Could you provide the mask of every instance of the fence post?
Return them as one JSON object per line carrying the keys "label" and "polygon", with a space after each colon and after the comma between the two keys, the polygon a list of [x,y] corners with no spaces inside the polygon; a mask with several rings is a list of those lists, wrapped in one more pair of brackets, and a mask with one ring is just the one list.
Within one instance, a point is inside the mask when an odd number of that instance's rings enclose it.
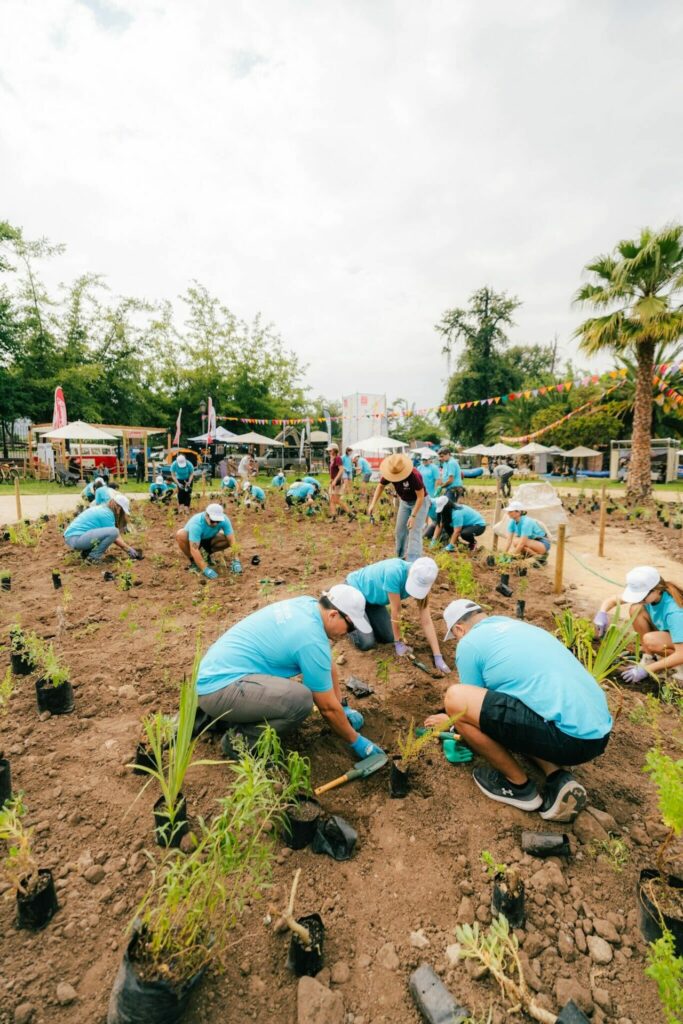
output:
{"label": "fence post", "polygon": [[554,594],[561,594],[563,587],[563,570],[565,547],[565,538],[566,528],[565,524],[560,524],[558,528],[558,536],[555,571]]}
{"label": "fence post", "polygon": [[15,494],[16,508],[16,512],[18,521],[22,521],[22,510],[20,490],[20,482],[18,478],[15,478],[14,483]]}
{"label": "fence post", "polygon": [[499,537],[493,529],[499,518],[500,514],[500,508],[501,504],[500,497],[500,490],[497,488],[496,501],[494,509],[494,513],[492,531],[493,534],[492,549],[495,553],[498,548]]}
{"label": "fence post", "polygon": [[599,557],[604,557],[605,525],[606,527],[606,485],[603,484],[601,490],[600,512],[599,525],[599,538],[598,553]]}

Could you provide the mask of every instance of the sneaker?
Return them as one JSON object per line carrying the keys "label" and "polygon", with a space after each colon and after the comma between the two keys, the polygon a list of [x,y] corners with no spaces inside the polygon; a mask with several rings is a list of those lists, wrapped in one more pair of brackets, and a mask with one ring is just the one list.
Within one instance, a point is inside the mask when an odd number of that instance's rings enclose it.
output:
{"label": "sneaker", "polygon": [[530,778],[524,786],[513,786],[501,772],[491,768],[476,768],[473,772],[473,779],[482,792],[492,800],[510,805],[523,810],[530,811],[538,809],[542,804],[542,798],[534,782]]}
{"label": "sneaker", "polygon": [[226,731],[223,736],[221,742],[221,749],[223,754],[228,760],[235,761],[239,761],[242,751],[239,740],[244,740],[243,735],[237,730],[233,728]]}
{"label": "sneaker", "polygon": [[542,804],[539,814],[545,820],[571,823],[587,803],[587,793],[584,787],[566,770],[558,770],[548,777],[544,791]]}

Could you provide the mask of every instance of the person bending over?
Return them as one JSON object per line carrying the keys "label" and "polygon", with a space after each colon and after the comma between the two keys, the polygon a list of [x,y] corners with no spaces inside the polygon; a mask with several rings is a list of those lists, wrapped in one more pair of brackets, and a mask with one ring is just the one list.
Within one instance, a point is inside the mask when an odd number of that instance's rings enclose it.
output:
{"label": "person bending over", "polygon": [[[435,547],[443,530],[448,541],[445,550],[451,552],[455,551],[459,539],[468,545],[470,552],[474,551],[477,545],[476,538],[485,532],[486,522],[479,512],[466,505],[459,504],[448,498],[438,514],[438,519],[431,544]],[[436,501],[440,504],[443,500],[443,495]]]}
{"label": "person bending over", "polygon": [[285,496],[286,504],[290,507],[297,505],[306,505],[309,512],[315,505],[314,500],[316,493],[316,489],[311,483],[307,483],[301,480],[296,480],[289,488]]}
{"label": "person bending over", "polygon": [[[181,551],[188,560],[188,569],[198,572],[208,579],[215,580],[219,574],[211,567],[212,556],[221,551],[231,548],[235,542],[233,527],[222,506],[216,502],[208,505],[205,511],[196,514],[190,518],[183,528],[176,532],[176,541]],[[242,568],[238,558],[234,558],[230,566],[233,572],[240,573]]]}
{"label": "person bending over", "polygon": [[112,491],[110,499],[104,504],[92,506],[81,513],[68,525],[64,532],[64,539],[68,547],[73,550],[80,551],[83,558],[90,562],[99,563],[108,547],[113,544],[125,551],[132,558],[137,559],[141,556],[136,549],[126,544],[122,536],[126,529],[130,507],[128,497],[116,491]]}
{"label": "person bending over", "polygon": [[530,555],[540,556],[542,560],[546,559],[551,546],[551,542],[544,525],[538,521],[528,516],[522,504],[518,501],[511,501],[504,510],[508,514],[509,520],[507,530],[509,536],[506,551],[516,556],[524,557]]}
{"label": "person bending over", "polygon": [[223,741],[223,751],[229,758],[234,755],[235,732],[250,744],[254,744],[266,723],[280,735],[285,735],[297,727],[311,712],[314,703],[335,734],[348,744],[354,757],[363,758],[381,752],[381,748],[358,732],[363,726],[363,715],[343,704],[338,670],[333,661],[330,643],[353,630],[370,631],[362,596],[356,589],[340,583],[317,599],[306,596],[275,602],[253,613],[229,629],[205,654],[199,666],[197,685],[199,708],[214,719],[222,718],[228,728]]}
{"label": "person bending over", "polygon": [[[456,727],[469,747],[487,760],[490,767],[476,767],[473,773],[474,782],[488,798],[528,811],[538,810],[544,820],[571,822],[587,802],[586,790],[567,768],[594,760],[605,751],[613,724],[603,690],[574,656],[558,639],[539,627],[503,616],[488,616],[475,602],[459,599],[448,605],[443,615],[447,626],[446,640],[456,638],[456,664],[461,682],[448,688],[445,697],[446,715],[438,714],[425,719],[428,726],[437,725],[449,716],[461,715]],[[546,778],[542,795],[512,754],[521,755],[537,763]]]}

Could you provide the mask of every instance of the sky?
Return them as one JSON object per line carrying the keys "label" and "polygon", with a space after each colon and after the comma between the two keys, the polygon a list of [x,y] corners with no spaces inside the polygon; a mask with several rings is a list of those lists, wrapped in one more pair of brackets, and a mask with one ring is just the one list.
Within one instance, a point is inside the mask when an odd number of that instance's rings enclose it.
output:
{"label": "sky", "polygon": [[[427,408],[442,401],[447,370],[435,324],[447,308],[466,305],[470,293],[485,284],[522,300],[511,336],[515,343],[545,344],[557,334],[563,355],[576,356],[572,334],[583,313],[571,304],[586,263],[644,227],[680,220],[683,144],[680,119],[680,55],[683,42],[683,6],[662,0],[440,0],[0,0],[0,218],[22,227],[26,237],[66,243],[66,253],[44,270],[47,282],[68,281],[84,271],[102,272],[114,293],[173,300],[196,278],[243,319],[261,312],[306,364],[311,394],[384,393]],[[602,369],[611,363],[581,360],[580,366]]]}

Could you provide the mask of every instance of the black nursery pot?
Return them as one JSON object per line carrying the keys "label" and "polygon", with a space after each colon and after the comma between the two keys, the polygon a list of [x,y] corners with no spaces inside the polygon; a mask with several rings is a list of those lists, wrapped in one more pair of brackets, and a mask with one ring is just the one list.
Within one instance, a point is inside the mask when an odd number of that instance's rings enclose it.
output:
{"label": "black nursery pot", "polygon": [[0,809],[6,801],[10,799],[12,794],[11,771],[10,764],[8,760],[4,758],[0,758]]}
{"label": "black nursery pot", "polygon": [[11,577],[4,577],[0,582],[0,586],[3,591],[11,591]]}
{"label": "black nursery pot", "polygon": [[571,853],[568,834],[522,831],[521,841],[522,851],[533,856],[543,858],[551,856],[558,856],[569,857]]}
{"label": "black nursery pot", "polygon": [[161,978],[146,981],[136,974],[136,948],[142,933],[136,928],[125,952],[111,992],[107,1015],[107,1024],[179,1024],[187,1010],[190,996],[205,974],[205,966],[188,979],[176,986]]}
{"label": "black nursery pot", "polygon": [[292,934],[288,956],[288,966],[298,978],[305,975],[312,977],[319,973],[323,966],[324,958],[323,952],[324,938],[324,926],[321,918],[317,913],[297,918],[298,923],[307,928],[311,938],[311,945],[309,949],[305,948],[298,936]]}
{"label": "black nursery pot", "polygon": [[52,874],[49,869],[38,869],[39,883],[37,890],[26,896],[17,894],[17,928],[37,931],[46,926],[58,909],[58,903]]}
{"label": "black nursery pot", "polygon": [[310,844],[315,833],[319,819],[322,813],[322,809],[318,801],[306,796],[290,807],[283,820],[282,837],[286,845],[295,850],[302,849]]}
{"label": "black nursery pot", "polygon": [[521,928],[524,924],[525,919],[524,900],[524,886],[520,879],[516,894],[511,893],[508,889],[503,875],[498,875],[493,879],[492,900],[491,905],[492,913],[504,916],[508,921],[511,928]]}
{"label": "black nursery pot", "polygon": [[495,590],[503,596],[507,597],[511,597],[513,592],[509,586],[509,573],[502,573],[500,577],[500,581]]}
{"label": "black nursery pot", "polygon": [[390,769],[390,796],[393,798],[402,798],[406,797],[410,789],[409,772],[401,770],[398,766],[397,762],[398,758],[393,759]]}
{"label": "black nursery pot", "polygon": [[12,672],[16,675],[29,675],[33,670],[33,663],[30,657],[23,654],[11,653],[11,662]]}
{"label": "black nursery pot", "polygon": [[556,1024],[589,1024],[588,1019],[571,999],[562,1009],[557,1019]]}
{"label": "black nursery pot", "polygon": [[52,571],[52,581],[54,589],[59,589],[62,587],[61,574],[57,571]]}
{"label": "black nursery pot", "polygon": [[486,565],[490,567],[491,567],[495,566],[496,562],[495,556],[493,555],[489,555],[486,559]]}
{"label": "black nursery pot", "polygon": [[154,805],[155,836],[157,845],[166,848],[178,848],[183,837],[189,830],[186,801],[181,792],[178,798],[178,804],[174,822],[172,826],[162,796]]}
{"label": "black nursery pot", "polygon": [[518,598],[516,606],[516,617],[521,620],[524,620],[525,616],[525,601]]}
{"label": "black nursery pot", "polygon": [[[674,952],[677,957],[683,957],[683,918],[665,914],[661,914],[643,888],[644,884],[654,878],[661,878],[660,872],[654,869],[645,869],[641,871],[637,888],[637,894],[639,913],[639,925],[641,933],[649,943],[657,941],[663,934],[662,923],[674,937]],[[683,879],[673,876],[668,876],[667,882],[670,887],[679,890],[683,889]]]}
{"label": "black nursery pot", "polygon": [[38,708],[41,713],[47,711],[54,715],[71,713],[74,709],[73,689],[71,683],[67,680],[57,686],[53,686],[46,678],[42,677],[35,682],[37,703]]}
{"label": "black nursery pot", "polygon": [[145,767],[152,768],[156,767],[156,762],[148,748],[141,743],[137,745],[134,761],[135,766],[133,769],[133,774],[144,775],[149,774],[141,769]]}

